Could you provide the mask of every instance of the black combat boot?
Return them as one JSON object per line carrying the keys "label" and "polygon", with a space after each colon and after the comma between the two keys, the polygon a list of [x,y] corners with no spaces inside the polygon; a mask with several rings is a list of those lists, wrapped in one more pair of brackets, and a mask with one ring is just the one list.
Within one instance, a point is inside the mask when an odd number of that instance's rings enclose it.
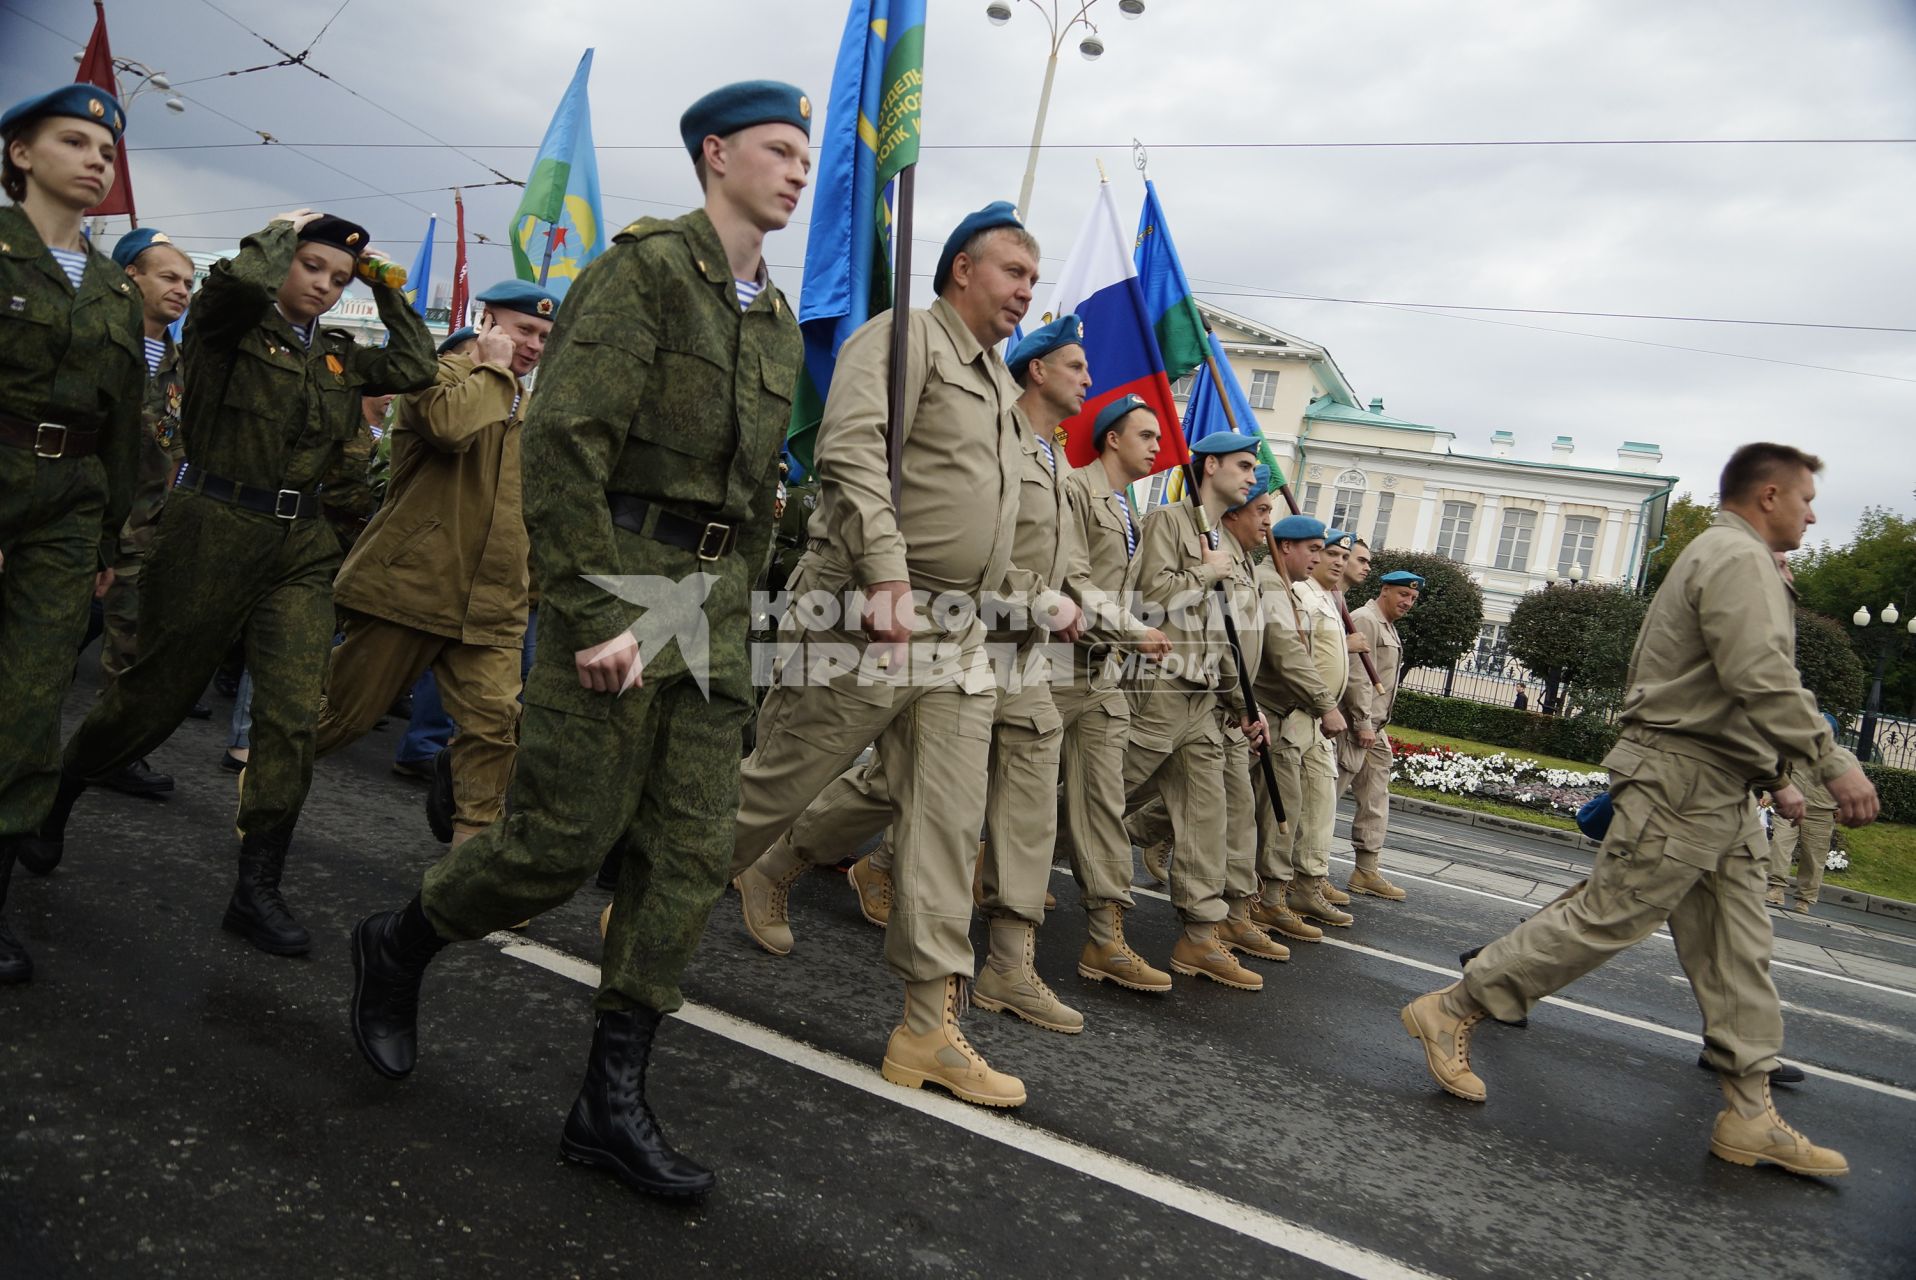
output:
{"label": "black combat boot", "polygon": [[261,950],[278,955],[290,956],[305,955],[311,948],[310,934],[293,916],[280,891],[281,878],[291,836],[291,825],[272,832],[243,835],[239,857],[237,883],[221,924],[224,929],[241,935]]}
{"label": "black combat boot", "polygon": [[653,1039],[663,1016],[645,1006],[623,1011],[599,1013],[585,1080],[564,1127],[560,1152],[571,1161],[607,1169],[634,1189],[667,1199],[693,1200],[702,1198],[715,1186],[715,1174],[673,1149],[664,1136],[645,1096],[645,1080]]}
{"label": "black combat boot", "polygon": [[96,784],[118,793],[140,797],[163,795],[174,791],[175,783],[173,776],[154,771],[142,757],[95,779]]}
{"label": "black combat boot", "polygon": [[86,781],[70,775],[62,769],[53,805],[36,834],[21,838],[17,850],[19,863],[35,875],[48,875],[62,860],[66,826],[75,803],[87,787]]}
{"label": "black combat boot", "polygon": [[434,837],[442,844],[451,844],[454,834],[455,799],[449,748],[439,750],[431,765],[432,774],[425,803],[427,821]]}
{"label": "black combat boot", "polygon": [[351,1019],[354,1041],[370,1065],[387,1078],[402,1079],[412,1071],[416,1060],[416,1031],[418,996],[425,968],[447,942],[436,933],[415,896],[402,910],[378,913],[359,922],[352,934],[352,953],[355,978],[351,1001]]}
{"label": "black combat boot", "polygon": [[0,837],[0,985],[24,984],[31,979],[33,967],[31,957],[6,924],[3,912],[17,847],[26,837]]}

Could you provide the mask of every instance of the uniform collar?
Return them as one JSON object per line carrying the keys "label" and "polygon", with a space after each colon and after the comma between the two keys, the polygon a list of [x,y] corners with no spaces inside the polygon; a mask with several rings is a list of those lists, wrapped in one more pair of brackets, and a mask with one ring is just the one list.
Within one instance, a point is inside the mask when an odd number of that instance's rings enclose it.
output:
{"label": "uniform collar", "polygon": [[1754,527],[1749,522],[1733,512],[1719,509],[1711,524],[1733,529],[1764,545],[1766,552],[1769,546]]}
{"label": "uniform collar", "polygon": [[956,309],[942,297],[938,297],[927,311],[945,330],[956,349],[961,360],[968,364],[975,362],[987,352],[965,324]]}
{"label": "uniform collar", "polygon": [[[731,273],[728,255],[715,227],[705,210],[701,208],[684,215],[679,221],[686,230],[695,265],[702,277],[712,284],[723,288],[735,298],[735,280]],[[751,305],[755,308],[762,300],[769,306],[778,299],[769,272],[769,267],[762,255],[756,281],[761,287],[761,294]]]}

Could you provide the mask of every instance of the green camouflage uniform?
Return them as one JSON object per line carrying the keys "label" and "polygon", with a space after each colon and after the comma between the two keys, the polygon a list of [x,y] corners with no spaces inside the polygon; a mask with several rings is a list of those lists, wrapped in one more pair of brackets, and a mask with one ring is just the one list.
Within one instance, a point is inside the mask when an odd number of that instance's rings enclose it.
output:
{"label": "green camouflage uniform", "polygon": [[180,437],[183,385],[178,348],[169,333],[164,339],[165,351],[157,370],[147,378],[142,413],[139,472],[131,511],[119,539],[115,578],[102,601],[104,628],[101,650],[102,670],[111,681],[137,658],[137,621],[141,572],[152,544],[167,494],[184,458],[184,445]]}
{"label": "green camouflage uniform", "polygon": [[[780,291],[769,283],[742,313],[723,246],[703,210],[676,219],[636,221],[573,283],[549,338],[523,442],[524,504],[535,578],[542,585],[537,653],[529,678],[508,816],[450,852],[424,876],[421,905],[440,937],[470,940],[568,901],[622,836],[626,850],[601,964],[600,1009],[677,1009],[678,981],[727,878],[738,792],[740,740],[754,701],[748,658],[749,593],[768,557],[778,462],[801,355],[800,333]],[[642,685],[618,696],[587,691],[576,674],[574,653],[614,638],[633,623],[639,609],[581,578],[585,574],[656,575],[675,583],[701,572],[713,576],[702,610],[709,632],[709,695],[701,690],[676,642],[646,655]],[[630,494],[690,519],[740,526],[731,553],[712,561],[613,524],[607,494]]]}
{"label": "green camouflage uniform", "polygon": [[324,478],[322,504],[324,514],[341,543],[342,556],[350,551],[380,505],[384,492],[383,476],[375,484],[375,472],[379,467],[379,446],[393,419],[390,407],[378,430],[363,421],[363,412],[353,435],[342,447],[339,458]]}
{"label": "green camouflage uniform", "polygon": [[27,448],[0,442],[0,708],[0,838],[35,831],[53,801],[62,700],[75,671],[75,654],[85,633],[95,572],[116,561],[118,536],[131,505],[139,463],[139,404],[145,375],[142,307],[123,271],[104,255],[91,252],[77,293],[23,211],[13,204],[0,209],[0,412],[33,423],[49,422],[103,433],[96,455],[44,458]]}
{"label": "green camouflage uniform", "polygon": [[[285,520],[201,495],[190,480],[169,494],[144,572],[139,657],[107,690],[67,746],[62,768],[73,777],[93,778],[149,753],[176,729],[236,638],[242,639],[254,684],[252,752],[242,780],[237,826],[242,835],[272,833],[295,818],[310,782],[316,720],[333,628],[331,584],[341,558],[338,541],[324,518]],[[331,472],[344,444],[362,431],[361,395],[414,390],[431,382],[436,366],[431,335],[397,290],[372,288],[390,339],[383,348],[360,347],[347,330],[316,328],[309,349],[275,305],[298,242],[291,223],[276,222],[245,240],[237,257],[216,264],[194,302],[186,330],[183,434],[187,459],[193,467],[253,489],[312,491]]]}

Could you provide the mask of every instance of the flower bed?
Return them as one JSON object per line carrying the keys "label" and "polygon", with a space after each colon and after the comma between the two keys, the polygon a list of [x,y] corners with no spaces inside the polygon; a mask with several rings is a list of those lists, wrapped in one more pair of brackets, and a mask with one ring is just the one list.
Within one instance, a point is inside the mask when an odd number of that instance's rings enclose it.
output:
{"label": "flower bed", "polygon": [[1608,771],[1577,771],[1543,768],[1532,761],[1499,753],[1489,756],[1466,755],[1450,749],[1393,741],[1392,780],[1448,794],[1473,795],[1543,812],[1574,816],[1585,802],[1608,788]]}

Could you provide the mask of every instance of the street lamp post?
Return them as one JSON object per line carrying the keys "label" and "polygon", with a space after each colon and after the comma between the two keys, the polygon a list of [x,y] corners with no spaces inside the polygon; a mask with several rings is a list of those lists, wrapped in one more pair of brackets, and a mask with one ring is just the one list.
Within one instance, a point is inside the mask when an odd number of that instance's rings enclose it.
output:
{"label": "street lamp post", "polygon": [[[1020,2],[1032,5],[1046,22],[1052,39],[1017,209],[1021,219],[1028,217],[1037,164],[1060,50],[1073,29],[1082,25],[1087,31],[1079,43],[1079,52],[1088,61],[1096,61],[1105,51],[1104,42],[1089,14],[1100,0],[1080,0],[1074,13],[1061,21],[1058,0],[992,0],[986,6],[986,17],[994,26],[1002,26],[1012,18],[1014,4]],[[1143,15],[1146,0],[1118,0],[1117,7],[1122,18],[1133,19]],[[1065,0],[1068,14],[1071,0]]]}
{"label": "street lamp post", "polygon": [[[1899,647],[1900,635],[1895,629],[1901,618],[1895,603],[1885,604],[1880,616],[1882,622],[1892,630],[1882,638],[1862,721],[1859,728],[1856,753],[1858,760],[1864,763],[1870,762],[1874,748],[1874,739],[1881,708],[1883,682],[1890,659]],[[1857,628],[1867,628],[1872,621],[1868,606],[1859,606],[1850,619]],[[1911,618],[1906,625],[1907,632],[1916,636],[1916,618]]]}
{"label": "street lamp post", "polygon": [[[115,56],[112,60],[115,84],[115,96],[129,115],[132,101],[150,88],[168,94],[163,103],[166,109],[175,113],[184,113],[188,106],[179,95],[172,92],[172,84],[164,72],[150,67],[139,60]],[[90,235],[96,239],[103,233],[106,220],[104,216],[95,216],[91,222]],[[75,52],[74,60],[77,64],[84,61],[84,52]]]}

